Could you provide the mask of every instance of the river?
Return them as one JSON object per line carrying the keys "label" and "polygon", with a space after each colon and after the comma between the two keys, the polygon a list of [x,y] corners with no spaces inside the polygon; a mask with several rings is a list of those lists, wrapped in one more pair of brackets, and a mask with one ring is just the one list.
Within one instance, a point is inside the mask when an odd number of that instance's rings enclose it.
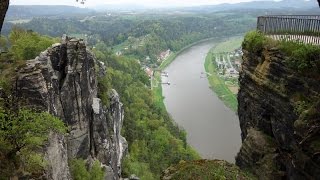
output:
{"label": "river", "polygon": [[185,129],[187,133],[187,142],[198,151],[202,158],[211,159],[222,159],[227,161],[233,163],[236,155],[239,150],[241,143],[240,128],[238,118],[235,113],[228,108],[224,104],[209,87],[209,83],[203,72],[205,72],[204,65],[206,54],[215,43],[212,40],[210,41],[195,45],[181,53],[165,70],[169,76],[167,77],[162,76],[162,82],[170,82],[170,85],[162,85],[163,90],[164,102],[167,110],[177,124]]}

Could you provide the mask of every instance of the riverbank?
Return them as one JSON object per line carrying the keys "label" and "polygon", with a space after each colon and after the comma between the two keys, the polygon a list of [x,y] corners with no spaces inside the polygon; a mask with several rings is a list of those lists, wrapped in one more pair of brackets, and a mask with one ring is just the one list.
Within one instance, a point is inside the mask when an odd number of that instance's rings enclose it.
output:
{"label": "riverbank", "polygon": [[[240,46],[243,39],[241,36],[236,36],[229,38],[215,38],[217,37],[204,39],[191,44],[183,48],[177,52],[172,52],[169,57],[164,60],[159,67],[160,72],[167,67],[176,59],[176,57],[184,51],[193,46],[204,42],[212,40],[216,40],[218,44],[211,49],[206,56],[205,67],[206,72],[212,74],[212,76],[209,76],[208,79],[211,88],[226,105],[234,111],[238,110],[237,109],[237,101],[236,94],[231,91],[225,83],[227,83],[218,76],[216,67],[210,62],[213,57],[213,53],[228,52],[232,51]],[[155,101],[158,107],[162,108],[166,108],[163,101],[164,98],[162,93],[161,78],[161,74],[158,70],[156,73],[155,71],[152,84],[154,84],[153,91],[155,97]]]}
{"label": "riverbank", "polygon": [[236,94],[238,84],[236,79],[235,78],[230,80],[224,79],[219,73],[219,71],[218,66],[214,60],[216,54],[229,52],[233,51],[241,46],[241,43],[243,38],[241,37],[233,37],[229,39],[229,40],[221,42],[211,49],[208,53],[206,57],[204,65],[207,75],[208,80],[210,85],[210,87],[224,103],[227,106],[232,110],[236,112],[238,104],[237,99],[237,92]]}
{"label": "riverbank", "polygon": [[198,41],[188,45],[189,46],[187,46],[176,52],[171,53],[169,57],[163,61],[159,67],[159,69],[163,70],[174,61],[177,56],[187,49],[195,45],[208,41],[215,40],[219,41],[223,38],[219,38],[214,37],[210,38],[209,38]]}
{"label": "riverbank", "polygon": [[218,97],[209,87],[210,85],[205,74],[204,64],[206,56],[210,49],[220,43],[223,40],[217,41],[213,40],[195,45],[179,54],[175,59],[168,67],[164,69],[169,75],[168,77],[162,76],[162,83],[170,82],[170,85],[162,85],[162,94],[165,98],[163,99],[166,109],[178,126],[185,130],[187,134],[187,142],[198,151],[202,158],[209,159],[223,159],[234,164],[234,157],[238,151],[241,144],[239,122],[235,114],[231,109],[227,108],[224,104]]}
{"label": "riverbank", "polygon": [[[164,103],[163,100],[164,98],[162,93],[161,78],[161,73],[158,71],[157,70],[154,74],[153,80],[152,84],[154,85],[152,88],[154,95],[155,99],[154,99],[157,106],[164,109],[166,108]],[[163,70],[171,64],[176,58],[179,55],[184,51],[193,46],[204,42],[214,40],[220,41],[224,38],[220,38],[212,37],[213,38],[209,38],[198,41],[188,45],[189,46],[187,46],[176,52],[172,52],[169,56],[169,57],[164,60],[159,67],[160,72],[161,71]]]}

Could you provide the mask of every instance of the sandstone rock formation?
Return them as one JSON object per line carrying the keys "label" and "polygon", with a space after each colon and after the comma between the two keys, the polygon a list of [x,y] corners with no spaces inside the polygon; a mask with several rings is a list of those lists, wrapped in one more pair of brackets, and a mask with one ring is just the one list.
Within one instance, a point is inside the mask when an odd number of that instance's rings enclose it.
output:
{"label": "sandstone rock formation", "polygon": [[35,59],[27,61],[26,66],[19,70],[16,85],[16,95],[24,100],[25,105],[39,110],[46,111],[62,119],[70,128],[67,137],[55,134],[51,134],[47,148],[46,157],[49,162],[49,167],[47,175],[47,179],[71,179],[68,167],[68,159],[76,158],[91,159],[98,159],[106,168],[108,172],[108,179],[119,179],[121,172],[121,161],[127,149],[127,145],[126,141],[120,134],[124,114],[122,106],[117,92],[113,90],[110,94],[110,107],[103,106],[100,100],[97,96],[98,89],[97,84],[96,61],[92,53],[86,49],[85,43],[81,40],[64,37],[61,43],[55,44],[42,53]]}
{"label": "sandstone rock formation", "polygon": [[241,149],[236,158],[236,164],[242,168],[248,169],[252,169],[259,179],[320,179],[320,89],[319,76],[315,76],[310,74],[302,74],[294,70],[288,66],[288,59],[279,49],[265,46],[262,52],[253,53],[248,49],[244,49],[242,69],[240,76],[240,90],[238,96],[238,112],[242,134],[243,143]]}

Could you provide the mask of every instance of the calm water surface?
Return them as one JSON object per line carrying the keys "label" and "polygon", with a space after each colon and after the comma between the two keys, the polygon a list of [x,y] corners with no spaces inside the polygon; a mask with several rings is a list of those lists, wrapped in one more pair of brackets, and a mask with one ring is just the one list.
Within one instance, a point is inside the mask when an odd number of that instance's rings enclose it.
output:
{"label": "calm water surface", "polygon": [[170,75],[167,77],[162,77],[162,82],[171,82],[170,86],[166,85],[162,85],[165,105],[168,111],[179,126],[183,127],[187,133],[187,142],[196,149],[203,158],[216,159],[223,159],[234,163],[234,159],[241,145],[240,130],[238,119],[235,113],[225,106],[221,100],[217,97],[209,87],[208,79],[201,72],[205,72],[204,65],[205,58],[207,53],[214,44],[215,43],[211,41],[200,44],[194,46],[180,54],[172,64],[164,70]]}

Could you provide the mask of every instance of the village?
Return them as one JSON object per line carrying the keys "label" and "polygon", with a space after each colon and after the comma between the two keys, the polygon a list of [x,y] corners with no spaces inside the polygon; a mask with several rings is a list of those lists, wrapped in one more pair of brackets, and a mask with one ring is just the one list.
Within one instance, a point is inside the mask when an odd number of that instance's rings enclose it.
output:
{"label": "village", "polygon": [[241,49],[236,49],[235,51],[231,52],[216,53],[214,57],[214,63],[216,64],[219,76],[225,79],[232,78],[238,78],[241,64],[241,59],[242,53]]}
{"label": "village", "polygon": [[[170,56],[171,52],[171,50],[169,49],[165,51],[162,51],[159,55],[157,59],[157,63],[160,64],[166,59]],[[156,69],[151,67],[149,67],[146,65],[144,66],[143,67],[143,68],[146,73],[150,78],[154,75],[154,71],[156,71]],[[148,57],[147,55],[146,60],[150,59],[149,55]],[[164,73],[165,76],[168,76],[168,74]]]}
{"label": "village", "polygon": [[216,69],[215,73],[217,73],[217,75],[231,92],[234,94],[238,94],[238,82],[239,72],[241,68],[241,58],[243,54],[241,48],[238,48],[231,52],[226,52],[214,53],[213,56],[212,62],[216,68],[214,69]]}

